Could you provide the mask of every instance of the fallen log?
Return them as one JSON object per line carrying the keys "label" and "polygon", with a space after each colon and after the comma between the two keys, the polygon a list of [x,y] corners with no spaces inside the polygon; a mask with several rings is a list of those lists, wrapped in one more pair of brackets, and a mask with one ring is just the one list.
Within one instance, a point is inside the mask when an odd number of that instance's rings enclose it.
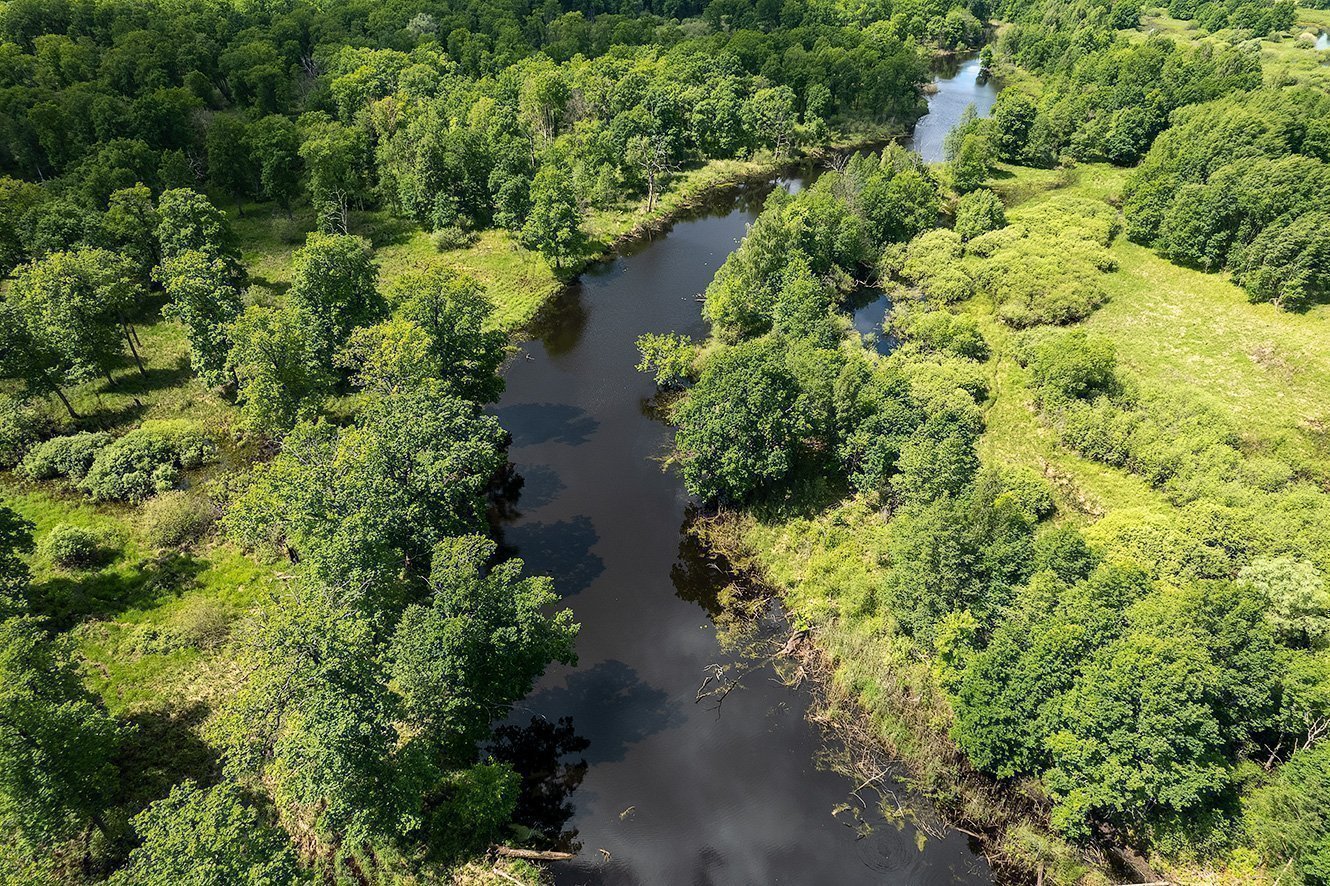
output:
{"label": "fallen log", "polygon": [[492,850],[497,856],[537,861],[560,861],[573,859],[576,854],[566,852],[533,850],[497,845]]}

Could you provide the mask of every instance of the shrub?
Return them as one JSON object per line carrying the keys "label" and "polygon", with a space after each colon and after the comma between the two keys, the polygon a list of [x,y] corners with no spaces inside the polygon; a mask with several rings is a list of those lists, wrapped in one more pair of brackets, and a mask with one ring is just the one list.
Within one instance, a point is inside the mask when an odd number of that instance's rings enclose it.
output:
{"label": "shrub", "polygon": [[987,359],[989,349],[975,319],[968,315],[958,315],[943,311],[930,311],[907,316],[900,325],[900,332],[910,341],[929,351],[944,353],[979,361]]}
{"label": "shrub", "polygon": [[197,541],[207,533],[218,517],[216,509],[212,502],[203,497],[180,491],[169,491],[146,503],[144,510],[147,539],[156,548],[183,547]]}
{"label": "shrub", "polygon": [[185,421],[144,422],[141,427],[123,436],[100,451],[81,485],[97,500],[117,500],[141,502],[155,494],[173,488],[181,481],[182,470],[200,467],[215,455],[216,447],[211,438]]}
{"label": "shrub", "polygon": [[41,544],[41,553],[55,565],[67,569],[84,568],[96,565],[101,562],[106,553],[101,537],[97,533],[82,527],[63,523],[53,527]]}
{"label": "shrub", "polygon": [[1064,401],[1074,399],[1088,399],[1099,393],[1111,393],[1116,387],[1115,364],[1115,350],[1111,341],[1105,338],[1088,336],[1082,331],[1076,330],[1066,334],[1048,338],[1036,346],[1029,368],[1037,393],[1042,401]]}
{"label": "shrub", "polygon": [[457,225],[448,225],[434,230],[430,235],[431,243],[437,251],[442,252],[463,248],[471,244],[476,239],[476,235],[472,232],[467,231]]}
{"label": "shrub", "polygon": [[967,194],[961,198],[957,206],[954,231],[963,240],[967,241],[979,235],[999,229],[1006,225],[1005,211],[1002,203],[992,191],[987,189],[980,189]]}
{"label": "shrub", "polygon": [[56,437],[34,446],[23,459],[18,471],[32,479],[47,480],[64,477],[77,482],[85,478],[98,453],[111,442],[111,436],[104,432],[82,432],[73,435]]}
{"label": "shrub", "polygon": [[28,448],[40,440],[48,429],[50,421],[36,403],[6,395],[0,395],[0,468],[10,469],[19,464]]}

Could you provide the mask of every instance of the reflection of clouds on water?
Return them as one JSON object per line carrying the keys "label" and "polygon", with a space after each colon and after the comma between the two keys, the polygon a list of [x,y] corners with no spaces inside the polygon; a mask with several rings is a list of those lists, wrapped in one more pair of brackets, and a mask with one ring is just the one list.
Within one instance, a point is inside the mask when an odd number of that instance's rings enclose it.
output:
{"label": "reflection of clouds on water", "polygon": [[563,686],[539,690],[527,699],[524,706],[550,717],[570,717],[575,724],[595,724],[589,731],[596,736],[584,755],[591,764],[623,760],[629,748],[657,732],[680,724],[684,719],[677,703],[671,703],[666,693],[643,682],[636,671],[621,661],[609,660],[569,673]]}
{"label": "reflection of clouds on water", "polygon": [[493,411],[502,425],[512,436],[514,448],[553,442],[576,446],[587,442],[598,428],[598,422],[581,408],[565,403],[521,403],[497,408]]}
{"label": "reflection of clouds on water", "polygon": [[525,562],[528,573],[552,576],[557,591],[563,596],[569,596],[585,589],[604,572],[604,561],[591,550],[600,540],[592,522],[588,517],[579,515],[566,520],[551,522],[525,522],[502,529],[503,552],[507,555],[520,557]]}

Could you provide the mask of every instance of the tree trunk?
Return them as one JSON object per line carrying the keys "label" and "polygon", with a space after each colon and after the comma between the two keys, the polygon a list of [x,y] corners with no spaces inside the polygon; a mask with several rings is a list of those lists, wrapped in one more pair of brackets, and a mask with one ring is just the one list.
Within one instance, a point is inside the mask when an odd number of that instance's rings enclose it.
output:
{"label": "tree trunk", "polygon": [[52,390],[66,408],[71,418],[75,420],[81,419],[74,409],[66,396],[58,385],[51,385]]}
{"label": "tree trunk", "polygon": [[145,378],[147,377],[146,370],[135,345],[135,336],[132,332],[132,327],[127,322],[124,326],[125,336],[138,369],[141,375]]}

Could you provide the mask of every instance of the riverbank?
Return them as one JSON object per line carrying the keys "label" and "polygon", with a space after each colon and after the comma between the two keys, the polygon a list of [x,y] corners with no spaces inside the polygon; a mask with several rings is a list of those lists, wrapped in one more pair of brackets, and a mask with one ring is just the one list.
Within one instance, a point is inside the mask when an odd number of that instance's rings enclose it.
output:
{"label": "riverbank", "polygon": [[[881,497],[868,495],[835,502],[807,501],[727,512],[694,525],[700,538],[779,599],[794,629],[807,632],[806,671],[825,684],[825,700],[818,715],[831,729],[865,737],[902,766],[908,782],[937,804],[954,825],[979,835],[996,866],[1018,882],[1037,879],[1042,864],[1046,884],[1150,882],[1209,884],[1271,884],[1279,878],[1236,842],[1233,852],[1141,858],[1116,849],[1109,833],[1087,851],[1056,837],[1049,828],[1047,796],[1035,778],[1000,782],[973,769],[950,736],[954,714],[937,665],[898,629],[891,613],[864,603],[888,583],[892,525]],[[1117,269],[1102,278],[1110,300],[1083,323],[1086,330],[1113,342],[1122,371],[1147,399],[1155,392],[1200,405],[1242,430],[1245,447],[1295,457],[1309,475],[1324,476],[1318,411],[1327,390],[1324,305],[1294,316],[1267,304],[1253,304],[1223,275],[1184,269],[1119,236],[1110,249]],[[979,324],[992,353],[982,367],[988,390],[979,455],[984,465],[1023,469],[1050,482],[1059,521],[1102,540],[1110,525],[1174,526],[1184,510],[1132,472],[1091,460],[1060,441],[1037,409],[1029,374],[1017,359],[1019,333],[998,322],[984,298],[957,306]],[[1022,212],[1084,200],[1116,206],[1127,172],[1102,163],[1054,170],[1002,166],[992,184],[1018,219]],[[1128,867],[1108,864],[1117,853]]]}

